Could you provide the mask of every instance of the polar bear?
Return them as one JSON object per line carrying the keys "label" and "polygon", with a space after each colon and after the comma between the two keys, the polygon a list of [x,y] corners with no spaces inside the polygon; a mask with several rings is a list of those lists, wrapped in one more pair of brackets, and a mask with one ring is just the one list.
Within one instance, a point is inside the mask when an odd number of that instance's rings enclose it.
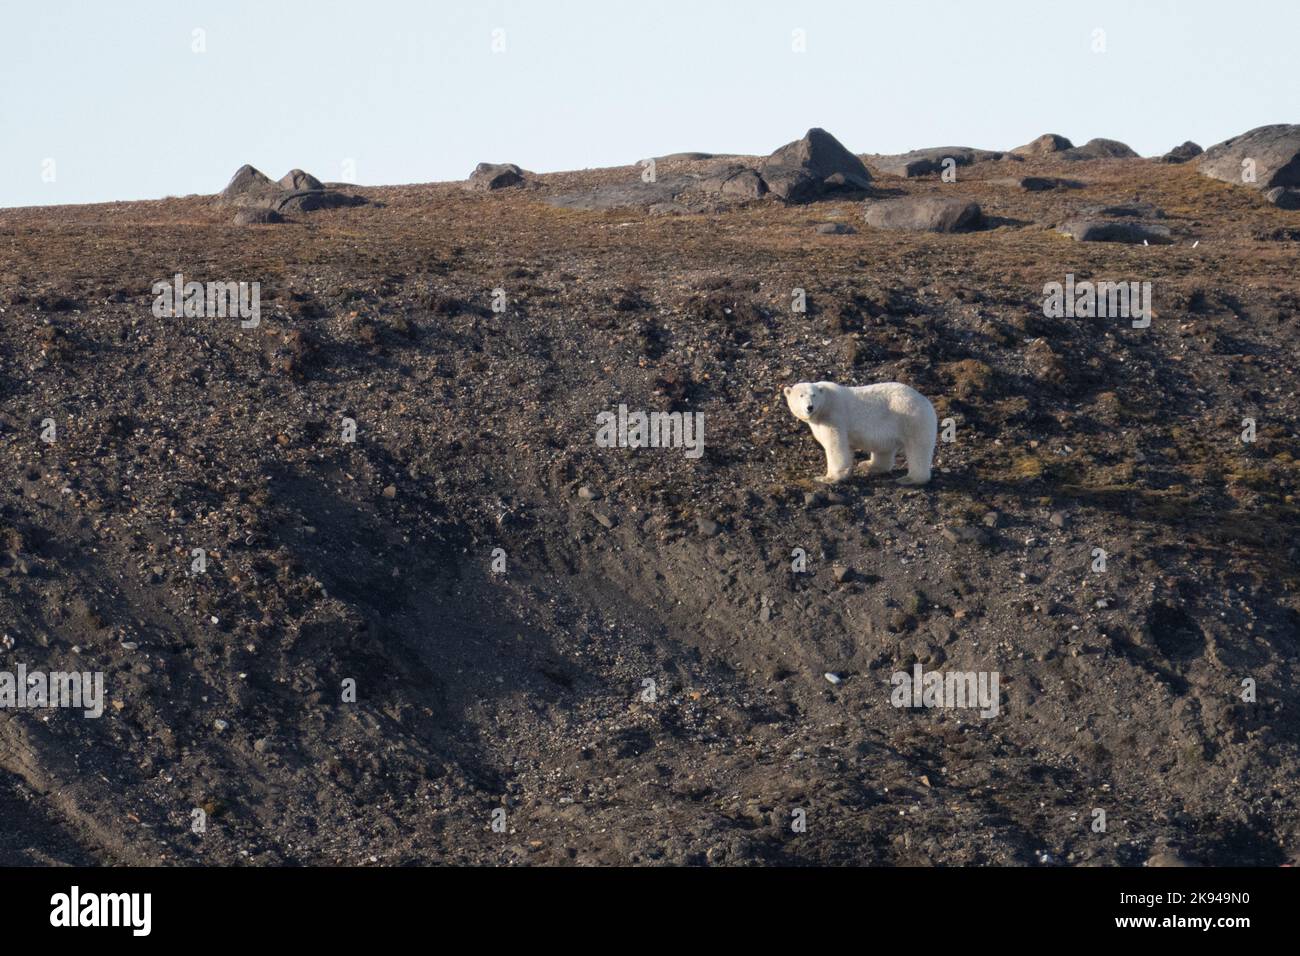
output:
{"label": "polar bear", "polygon": [[930,401],[911,387],[895,382],[848,388],[828,381],[785,386],[784,392],[791,414],[809,425],[814,436],[827,453],[827,475],[816,480],[835,484],[853,473],[855,451],[868,451],[871,456],[866,470],[870,474],[888,473],[894,468],[896,454],[901,450],[906,457],[908,474],[897,482],[904,485],[921,485],[929,481],[937,433],[937,416]]}

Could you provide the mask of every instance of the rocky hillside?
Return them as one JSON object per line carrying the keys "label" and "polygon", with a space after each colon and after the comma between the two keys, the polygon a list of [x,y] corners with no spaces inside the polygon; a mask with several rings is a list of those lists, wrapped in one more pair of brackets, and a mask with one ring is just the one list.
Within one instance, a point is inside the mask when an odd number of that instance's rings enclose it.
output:
{"label": "rocky hillside", "polygon": [[[247,166],[221,195],[0,213],[0,670],[102,672],[105,712],[0,708],[0,863],[102,863],[1285,864],[1300,854],[1300,555],[1295,491],[1300,469],[1300,214],[1289,209],[1285,135],[1268,126],[1256,182],[1221,181],[1241,144],[1145,160],[1107,139],[1077,147],[1055,133],[1007,153],[955,147],[885,158],[853,153],[819,130],[767,157],[671,156],[619,168],[546,175],[487,163],[466,183],[364,188],[322,183],[297,169],[278,182]],[[827,488],[821,450],[781,400],[784,384],[904,381],[931,398],[945,423],[931,484],[913,489],[867,474]],[[598,445],[597,415],[629,410],[703,413],[704,451]],[[997,712],[894,705],[894,675],[922,670],[998,675]],[[1149,282],[1149,320],[1080,309],[1044,314],[1050,283]],[[256,319],[158,307],[178,272],[185,282],[259,283]]]}

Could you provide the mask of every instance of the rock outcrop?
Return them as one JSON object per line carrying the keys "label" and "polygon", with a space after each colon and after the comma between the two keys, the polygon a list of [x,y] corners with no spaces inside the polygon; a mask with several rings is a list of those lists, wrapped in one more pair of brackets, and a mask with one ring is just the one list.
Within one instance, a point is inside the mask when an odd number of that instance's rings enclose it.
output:
{"label": "rock outcrop", "polygon": [[1138,154],[1125,144],[1119,141],[1101,138],[1095,138],[1080,146],[1074,146],[1070,140],[1058,134],[1047,133],[1024,145],[1011,150],[1012,155],[1025,158],[1054,158],[1072,160],[1083,160],[1117,158],[1136,158]]}
{"label": "rock outcrop", "polygon": [[1038,137],[1031,142],[1015,148],[1010,152],[1014,155],[1025,157],[1037,157],[1048,156],[1073,148],[1073,143],[1066,137],[1053,133],[1047,133]]}
{"label": "rock outcrop", "polygon": [[1278,187],[1286,188],[1300,186],[1300,125],[1277,124],[1256,128],[1211,147],[1200,156],[1198,169],[1202,174],[1230,183],[1248,186],[1266,192]]}
{"label": "rock outcrop", "polygon": [[466,182],[466,188],[476,191],[492,191],[522,185],[526,180],[520,167],[510,163],[502,164],[479,163]]}
{"label": "rock outcrop", "polygon": [[762,163],[759,172],[769,191],[777,197],[790,202],[807,202],[829,193],[844,190],[864,190],[870,187],[871,175],[861,160],[845,148],[834,136],[819,128],[813,128],[802,138],[778,149]]}
{"label": "rock outcrop", "polygon": [[[720,209],[737,200],[755,200],[770,195],[788,203],[810,202],[837,193],[861,192],[870,188],[873,177],[862,161],[825,130],[811,129],[804,137],[786,145],[756,164],[739,161],[738,157],[715,156],[709,166],[659,175],[653,182],[633,181],[603,184],[586,191],[545,198],[544,202],[565,208],[594,210],[624,207],[642,207],[659,215]],[[690,154],[690,160],[703,163],[702,154]]]}
{"label": "rock outcrop", "polygon": [[957,167],[964,167],[980,162],[1008,159],[1019,161],[1021,157],[1002,152],[965,147],[937,147],[914,150],[906,153],[890,155],[872,155],[865,157],[870,166],[880,172],[907,178],[942,173],[945,161],[950,158]]}
{"label": "rock outcrop", "polygon": [[1161,162],[1173,164],[1179,164],[1184,163],[1202,154],[1204,149],[1193,141],[1186,141],[1160,157]]}
{"label": "rock outcrop", "polygon": [[1080,146],[1065,150],[1060,154],[1060,158],[1072,160],[1117,159],[1138,158],[1138,154],[1127,145],[1119,141],[1101,138],[1095,138]]}
{"label": "rock outcrop", "polygon": [[313,176],[299,169],[291,170],[277,184],[249,164],[240,168],[217,198],[217,204],[241,207],[269,209],[279,214],[305,212],[322,209],[365,204],[367,199],[328,188]]}

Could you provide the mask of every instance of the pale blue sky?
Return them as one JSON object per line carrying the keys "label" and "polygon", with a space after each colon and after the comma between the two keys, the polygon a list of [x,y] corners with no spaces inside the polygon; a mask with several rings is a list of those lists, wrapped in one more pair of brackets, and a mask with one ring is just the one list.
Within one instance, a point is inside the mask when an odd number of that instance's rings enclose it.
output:
{"label": "pale blue sky", "polygon": [[[1300,4],[1292,0],[1131,0],[1124,2],[976,0],[645,0],[636,4],[609,0],[212,0],[6,0],[0,15],[0,207],[132,199],[216,192],[245,161],[277,178],[296,165],[326,180],[344,179],[348,159],[363,185],[460,180],[480,161],[514,162],[538,172],[626,164],[645,156],[683,150],[767,153],[815,125],[827,128],[855,152],[892,152],[939,144],[1008,149],[1049,130],[1082,142],[1096,135],[1120,139],[1147,156],[1191,138],[1205,146],[1265,123],[1300,122],[1300,78],[1294,45],[1300,34]],[[806,30],[806,53],[791,50],[795,29]],[[192,52],[194,29],[205,30],[206,53]],[[493,30],[505,30],[505,52],[493,53]],[[1093,52],[1095,29],[1105,30],[1105,52]],[[42,179],[53,159],[53,182]]]}

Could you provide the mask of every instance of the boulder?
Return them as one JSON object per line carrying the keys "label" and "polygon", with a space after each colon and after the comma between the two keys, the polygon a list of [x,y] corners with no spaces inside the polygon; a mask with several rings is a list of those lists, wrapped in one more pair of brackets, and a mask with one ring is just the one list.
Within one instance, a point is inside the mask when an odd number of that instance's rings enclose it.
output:
{"label": "boulder", "polygon": [[293,169],[279,181],[279,187],[294,192],[321,190],[325,188],[323,184],[313,176],[300,169]]}
{"label": "boulder", "polygon": [[864,217],[867,225],[881,229],[939,232],[956,232],[977,229],[983,225],[983,215],[977,203],[964,199],[923,196],[880,201],[871,204],[867,207]]}
{"label": "boulder", "polygon": [[466,188],[478,191],[491,191],[521,185],[524,181],[523,171],[515,164],[501,164],[479,163],[466,182]]}
{"label": "boulder", "polygon": [[1011,150],[1012,154],[1024,157],[1035,157],[1046,156],[1074,148],[1072,142],[1065,137],[1052,133],[1047,133],[1040,136],[1031,142]]}
{"label": "boulder", "polygon": [[1141,244],[1145,242],[1152,244],[1169,244],[1173,241],[1169,227],[1135,220],[1075,219],[1062,224],[1058,231],[1082,242],[1114,242],[1132,244]]}
{"label": "boulder", "polygon": [[859,158],[851,153],[830,134],[820,128],[813,128],[804,137],[778,149],[764,161],[759,171],[769,191],[781,199],[791,202],[807,201],[837,190],[863,190],[870,186],[871,174]]}
{"label": "boulder", "polygon": [[1094,138],[1082,146],[1065,150],[1061,154],[1061,158],[1072,160],[1083,160],[1125,158],[1137,158],[1138,154],[1127,145],[1118,141],[1100,138]]}
{"label": "boulder", "polygon": [[[1278,187],[1300,187],[1300,125],[1277,124],[1256,128],[1211,147],[1200,156],[1198,169],[1202,174],[1227,182],[1239,184],[1266,191]],[[1253,160],[1254,182],[1243,180],[1243,162]]]}
{"label": "boulder", "polygon": [[857,230],[848,224],[842,223],[826,223],[818,226],[816,230],[817,234],[830,235],[848,235],[855,234]]}
{"label": "boulder", "polygon": [[887,155],[872,155],[866,158],[872,167],[881,172],[908,178],[942,173],[946,159],[952,159],[957,167],[969,166],[974,163],[1009,158],[1007,153],[964,147],[937,147],[915,150],[903,154]]}
{"label": "boulder", "polygon": [[1176,164],[1184,163],[1203,153],[1202,147],[1191,141],[1186,141],[1160,157],[1160,161],[1165,163]]}

